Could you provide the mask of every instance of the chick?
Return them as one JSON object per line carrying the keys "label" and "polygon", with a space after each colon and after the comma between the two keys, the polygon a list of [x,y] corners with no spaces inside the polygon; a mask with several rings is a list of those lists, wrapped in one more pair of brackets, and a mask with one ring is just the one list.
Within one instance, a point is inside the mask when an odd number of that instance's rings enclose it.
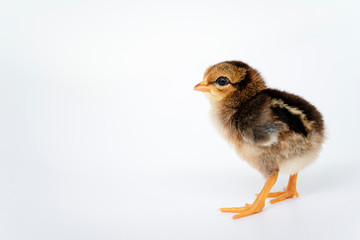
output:
{"label": "chick", "polygon": [[[195,90],[204,92],[211,102],[211,116],[220,133],[232,144],[239,155],[267,179],[265,185],[252,204],[247,204],[243,207],[221,208],[222,212],[239,213],[234,215],[233,219],[244,217],[260,212],[264,208],[266,198],[274,198],[269,203],[275,203],[298,195],[296,188],[296,184],[298,172],[313,162],[317,157],[324,139],[324,124],[322,116],[314,106],[302,98],[286,92],[268,88],[258,71],[241,61],[226,61],[209,67],[206,71],[202,81],[193,88]],[[278,173],[290,174],[288,186],[281,192],[270,192],[278,177]]]}

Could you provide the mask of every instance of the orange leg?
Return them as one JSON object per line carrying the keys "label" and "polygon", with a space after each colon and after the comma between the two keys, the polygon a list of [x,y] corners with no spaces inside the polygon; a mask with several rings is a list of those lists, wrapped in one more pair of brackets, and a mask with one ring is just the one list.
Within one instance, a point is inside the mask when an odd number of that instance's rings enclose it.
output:
{"label": "orange leg", "polygon": [[257,197],[253,203],[254,204],[246,204],[245,207],[227,208],[221,208],[220,210],[223,212],[240,213],[238,214],[233,216],[233,219],[235,219],[251,215],[259,212],[263,209],[265,205],[265,201],[271,189],[276,182],[278,175],[277,171],[276,173],[269,177],[262,190],[257,196]]}
{"label": "orange leg", "polygon": [[295,174],[290,176],[288,184],[284,191],[280,192],[273,192],[268,194],[268,197],[273,198],[275,197],[275,199],[271,200],[270,203],[273,204],[284,200],[288,198],[291,198],[295,196],[297,197],[299,196],[297,191],[296,189],[297,173]]}

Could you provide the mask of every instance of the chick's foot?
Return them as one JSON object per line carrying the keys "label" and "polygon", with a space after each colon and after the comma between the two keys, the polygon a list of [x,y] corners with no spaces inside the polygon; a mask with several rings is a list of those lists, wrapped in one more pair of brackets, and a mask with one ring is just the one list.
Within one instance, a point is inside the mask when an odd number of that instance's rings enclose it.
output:
{"label": "chick's foot", "polygon": [[245,207],[244,207],[223,208],[219,209],[223,212],[225,212],[238,213],[231,218],[235,219],[252,215],[259,212],[264,208],[265,204],[261,202],[256,202],[253,204],[246,204]]}
{"label": "chick's foot", "polygon": [[268,197],[272,198],[275,197],[275,199],[273,199],[269,202],[272,204],[282,201],[286,199],[294,197],[298,197],[299,195],[296,189],[286,189],[285,191],[281,192],[275,192],[269,193]]}
{"label": "chick's foot", "polygon": [[276,198],[274,199],[273,199],[269,202],[272,204],[282,201],[286,199],[294,197],[298,197],[299,195],[296,189],[296,186],[297,174],[295,174],[290,176],[288,186],[283,190],[285,191],[275,192],[270,192],[267,197],[270,198]]}
{"label": "chick's foot", "polygon": [[223,212],[239,213],[233,216],[233,219],[235,219],[248,216],[259,212],[264,208],[265,204],[265,198],[266,200],[268,194],[275,183],[277,179],[278,174],[276,171],[276,173],[269,177],[262,190],[258,195],[253,204],[246,204],[245,207],[233,208],[223,208],[219,209]]}

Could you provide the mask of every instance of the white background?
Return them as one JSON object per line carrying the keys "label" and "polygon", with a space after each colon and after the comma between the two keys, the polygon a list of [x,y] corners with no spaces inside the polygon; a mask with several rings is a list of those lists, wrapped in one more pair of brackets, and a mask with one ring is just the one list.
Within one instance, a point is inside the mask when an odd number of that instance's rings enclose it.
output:
{"label": "white background", "polygon": [[[360,235],[360,179],[359,134],[360,100],[359,1],[226,1],[9,1],[0,1],[0,240],[21,239],[248,239],[359,239]],[[261,175],[239,158],[228,144],[217,134],[208,117],[209,102],[202,94],[191,89],[202,80],[202,74],[208,66],[224,60],[241,60],[260,70],[269,86],[297,93],[316,105],[323,114],[327,125],[328,139],[317,162],[299,174],[298,183],[299,198],[268,206],[259,214],[233,221],[232,214],[220,213],[218,208],[242,206],[253,200],[265,182]],[[287,184],[287,176],[281,176],[273,190],[281,190]]]}

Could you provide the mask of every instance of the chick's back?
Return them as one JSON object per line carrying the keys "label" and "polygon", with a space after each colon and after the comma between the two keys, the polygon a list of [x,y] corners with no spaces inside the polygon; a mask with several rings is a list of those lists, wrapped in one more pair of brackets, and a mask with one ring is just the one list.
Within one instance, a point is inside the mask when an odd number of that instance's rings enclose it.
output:
{"label": "chick's back", "polygon": [[237,108],[229,122],[234,133],[240,136],[231,139],[242,139],[242,141],[234,141],[237,152],[254,167],[260,171],[265,176],[269,176],[278,170],[282,173],[293,174],[301,170],[315,160],[320,150],[324,137],[324,125],[322,116],[314,106],[302,98],[293,94],[273,89],[265,89],[243,103]]}

